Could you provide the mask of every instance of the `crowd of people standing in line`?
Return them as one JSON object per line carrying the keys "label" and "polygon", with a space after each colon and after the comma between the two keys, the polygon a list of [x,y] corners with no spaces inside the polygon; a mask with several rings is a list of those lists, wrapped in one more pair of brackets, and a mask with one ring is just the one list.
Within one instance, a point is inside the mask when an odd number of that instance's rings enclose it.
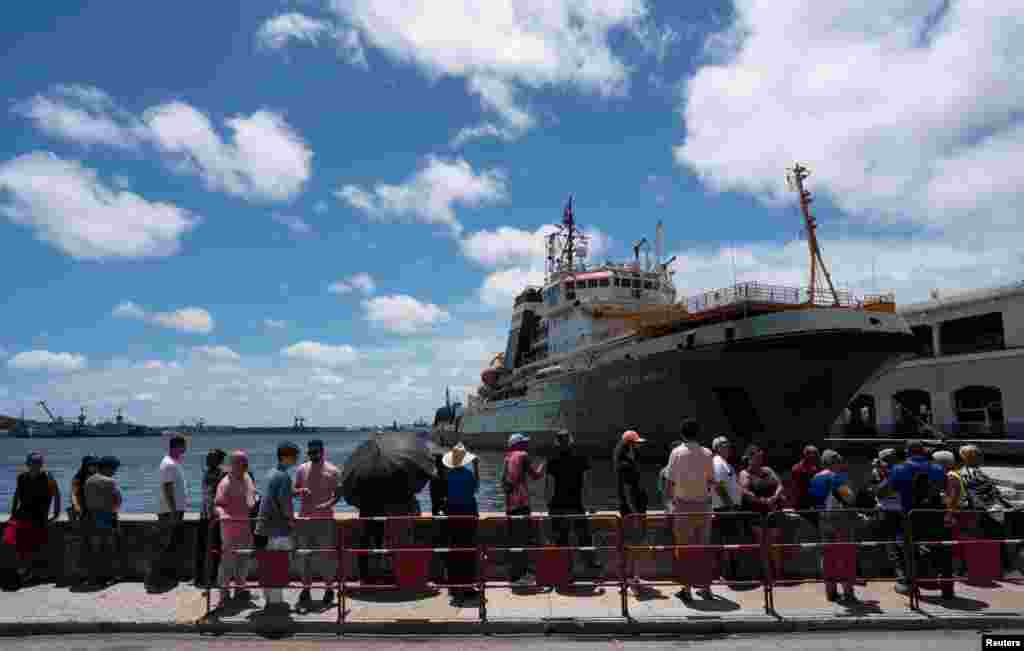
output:
{"label": "crowd of people standing in line", "polygon": [[[738,544],[774,545],[782,542],[783,511],[796,511],[826,543],[850,541],[859,519],[871,519],[879,539],[892,540],[886,549],[897,579],[896,591],[907,593],[908,560],[904,556],[905,518],[912,509],[920,511],[912,526],[917,539],[937,540],[964,537],[1005,538],[1006,513],[1012,508],[980,467],[981,453],[973,444],[959,448],[958,457],[948,450],[928,451],[921,441],[907,441],[904,458],[894,449],[883,449],[873,462],[871,474],[860,488],[851,482],[845,460],[837,451],[806,446],[786,485],[766,462],[766,448],[751,442],[738,460],[732,441],[725,435],[714,437],[710,449],[700,444],[701,430],[697,420],[685,419],[657,483],[662,503],[670,518],[675,545]],[[323,440],[310,440],[307,446],[308,461],[298,466],[299,446],[288,441],[278,445],[276,467],[269,472],[260,495],[245,451],[211,450],[205,459],[194,575],[200,587],[215,577],[222,601],[251,598],[244,588],[250,567],[248,550],[332,550],[338,539],[333,510],[342,495],[340,469],[327,461]],[[603,567],[592,547],[590,459],[576,450],[571,432],[562,429],[555,435],[556,451],[544,462],[532,457],[527,434],[510,436],[500,473],[511,548],[531,546],[534,534],[529,482],[544,479],[547,514],[552,517],[553,544],[567,547],[574,532],[586,569],[599,572]],[[445,544],[456,550],[446,554],[447,581],[455,603],[476,598],[476,542],[479,514],[480,460],[461,443],[435,455],[436,474],[430,484],[432,514],[453,516],[444,523]],[[86,457],[72,480],[70,518],[79,527],[82,584],[103,588],[113,582],[121,493],[114,476],[120,464],[115,457]],[[46,545],[48,523],[60,516],[61,496],[55,480],[43,468],[43,455],[32,452],[26,460],[27,471],[20,473],[3,542],[15,548],[21,584],[30,580],[33,557]],[[183,463],[187,440],[174,435],[159,468],[159,551],[146,578],[147,590],[160,591],[179,582],[184,561],[184,512],[190,503]],[[641,452],[647,441],[634,429],[623,432],[612,457],[621,514],[645,538],[649,500],[642,484]],[[302,555],[300,604],[312,604],[311,588],[314,575],[325,578],[324,605],[333,604],[337,557],[323,552]],[[949,579],[957,552],[940,545],[914,551],[917,567]],[[535,584],[526,552],[511,552],[508,559],[509,581],[518,588]],[[407,504],[361,504],[360,517],[421,514],[414,495]],[[787,582],[781,548],[771,547],[767,568],[774,583]],[[360,546],[380,547],[384,540],[383,522],[367,522]],[[853,584],[825,583],[830,601],[856,602]],[[676,596],[691,602],[693,587],[704,600],[714,598],[710,585],[683,586]],[[736,553],[725,553],[721,567],[724,580],[736,579]],[[264,588],[268,608],[284,605],[281,589]],[[369,555],[359,556],[360,578],[370,581]],[[942,597],[953,598],[953,582],[942,582]],[[639,592],[643,584],[632,569],[631,587]],[[1007,546],[1002,544],[1004,568],[1012,569]],[[208,568],[208,547],[221,550]]]}

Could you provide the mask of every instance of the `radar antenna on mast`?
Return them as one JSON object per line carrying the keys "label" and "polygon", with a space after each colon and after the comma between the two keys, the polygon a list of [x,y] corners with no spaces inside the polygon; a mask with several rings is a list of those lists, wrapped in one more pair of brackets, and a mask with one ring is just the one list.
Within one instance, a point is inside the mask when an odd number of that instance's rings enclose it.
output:
{"label": "radar antenna on mast", "polygon": [[814,305],[817,292],[817,283],[816,272],[819,264],[828,284],[835,306],[840,306],[841,303],[827,268],[821,255],[820,247],[815,233],[816,223],[809,210],[809,206],[812,200],[811,195],[804,187],[803,182],[810,174],[809,170],[797,162],[786,176],[787,186],[798,193],[802,213],[804,220],[808,244],[810,260],[810,268],[808,305]]}
{"label": "radar antenna on mast", "polygon": [[573,207],[573,195],[570,194],[563,212],[563,217],[561,223],[555,225],[556,231],[547,236],[547,281],[560,274],[572,274],[576,272],[578,265],[582,270],[582,264],[578,264],[579,259],[586,257],[587,251],[588,237],[580,232],[575,221]]}

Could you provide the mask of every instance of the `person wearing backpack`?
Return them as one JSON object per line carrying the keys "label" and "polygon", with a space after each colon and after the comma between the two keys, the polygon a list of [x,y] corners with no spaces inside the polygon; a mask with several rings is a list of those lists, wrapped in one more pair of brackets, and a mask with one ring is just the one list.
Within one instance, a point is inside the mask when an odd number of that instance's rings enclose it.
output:
{"label": "person wearing backpack", "polygon": [[[976,445],[964,445],[959,450],[961,464],[949,472],[947,486],[947,504],[949,511],[946,524],[950,526],[956,525],[965,537],[995,540],[1008,538],[1008,514],[1014,511],[1013,504],[1004,498],[995,483],[981,468],[981,451]],[[1015,568],[1009,545],[1003,543],[1000,547],[1001,560],[1004,570],[1011,571]],[[967,511],[970,513],[955,513],[959,511]]]}
{"label": "person wearing backpack", "polygon": [[[906,541],[908,533],[912,533],[914,540],[936,541],[949,539],[949,533],[944,522],[945,518],[941,496],[946,480],[946,471],[942,466],[931,461],[921,440],[909,440],[906,446],[906,461],[891,468],[887,482],[900,497],[900,504],[904,517],[901,537]],[[913,562],[922,569],[934,568],[947,578],[952,576],[952,561],[947,545],[921,546],[915,544],[911,558],[907,558],[908,567],[897,571],[897,582],[894,590],[900,594],[909,594],[909,586],[906,578],[909,573],[909,563]],[[942,597],[950,600],[954,595],[954,584],[950,581],[942,583]],[[910,514],[915,509],[919,510],[909,523]]]}
{"label": "person wearing backpack", "polygon": [[[526,434],[516,433],[509,437],[507,448],[502,469],[501,482],[505,496],[506,516],[529,516],[531,512],[528,480],[540,480],[544,475],[544,463],[534,466],[528,452],[530,439]],[[509,580],[518,587],[530,586],[534,580],[527,574],[528,560],[525,552],[510,553],[509,566]],[[532,532],[531,521],[527,518],[509,520],[510,546],[524,547],[529,545]]]}
{"label": "person wearing backpack", "polygon": [[[819,525],[822,538],[827,543],[849,542],[852,538],[852,531],[855,521],[852,513],[848,510],[853,504],[855,497],[849,481],[847,464],[841,455],[833,450],[825,450],[821,457],[821,462],[824,468],[813,476],[808,486],[807,495],[815,509],[820,512]],[[843,586],[842,602],[857,603],[853,582],[845,582]],[[825,581],[827,600],[833,602],[841,601],[836,582]]]}

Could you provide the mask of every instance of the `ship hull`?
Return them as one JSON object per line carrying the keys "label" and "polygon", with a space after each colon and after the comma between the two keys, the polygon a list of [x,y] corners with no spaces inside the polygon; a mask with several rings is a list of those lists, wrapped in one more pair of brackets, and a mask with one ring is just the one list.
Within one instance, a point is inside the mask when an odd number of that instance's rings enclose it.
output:
{"label": "ship hull", "polygon": [[487,407],[464,413],[459,429],[465,445],[481,449],[502,449],[511,433],[528,432],[536,447],[544,451],[552,445],[554,432],[563,426],[573,431],[579,448],[597,456],[610,453],[624,429],[635,429],[651,442],[651,454],[662,455],[676,438],[682,418],[695,417],[702,424],[704,444],[720,433],[728,433],[742,444],[755,439],[767,447],[773,455],[790,454],[809,440],[821,440],[860,387],[880,370],[912,350],[912,338],[902,333],[823,332],[806,333],[718,345],[692,350],[674,348],[634,360],[624,359],[562,379],[562,399],[509,402],[497,408]]}

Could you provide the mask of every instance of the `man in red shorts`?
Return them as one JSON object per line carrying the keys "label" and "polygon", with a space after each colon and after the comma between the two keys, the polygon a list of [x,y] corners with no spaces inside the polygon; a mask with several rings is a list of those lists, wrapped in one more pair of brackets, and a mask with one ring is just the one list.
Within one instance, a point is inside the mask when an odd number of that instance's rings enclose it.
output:
{"label": "man in red shorts", "polygon": [[[51,475],[43,470],[43,455],[37,452],[28,454],[26,461],[27,471],[19,474],[11,507],[11,516],[4,530],[3,543],[15,547],[19,585],[26,585],[32,582],[34,565],[39,555],[43,552],[48,541],[48,524],[59,517],[61,505],[59,489]],[[47,518],[52,504],[52,517]]]}

